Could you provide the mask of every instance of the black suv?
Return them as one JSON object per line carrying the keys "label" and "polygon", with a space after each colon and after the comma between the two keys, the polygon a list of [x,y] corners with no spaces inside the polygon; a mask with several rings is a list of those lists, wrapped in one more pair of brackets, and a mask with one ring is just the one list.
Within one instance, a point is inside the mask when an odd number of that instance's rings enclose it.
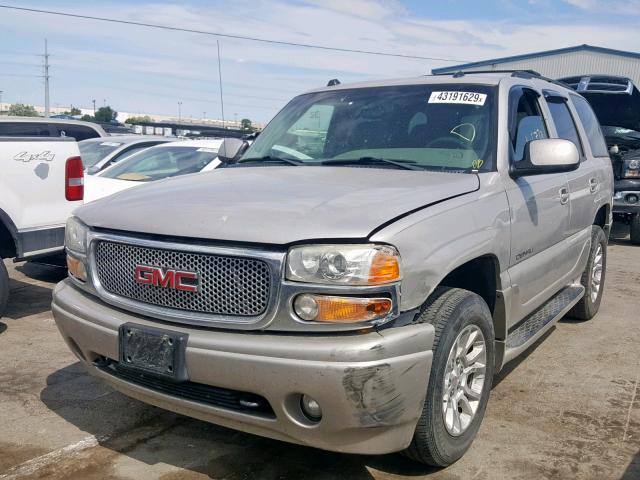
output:
{"label": "black suv", "polygon": [[610,152],[615,178],[614,215],[630,224],[632,244],[640,244],[640,93],[630,78],[608,75],[583,75],[558,79],[584,96],[593,108],[600,122]]}

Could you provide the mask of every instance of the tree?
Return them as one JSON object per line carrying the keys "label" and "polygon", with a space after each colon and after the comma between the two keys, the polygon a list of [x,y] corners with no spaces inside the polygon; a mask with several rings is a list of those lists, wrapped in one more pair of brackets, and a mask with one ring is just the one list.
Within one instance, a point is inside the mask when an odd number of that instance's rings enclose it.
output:
{"label": "tree", "polygon": [[148,123],[152,122],[152,120],[150,116],[146,115],[142,116],[133,116],[126,119],[124,123],[129,124],[135,124]]}
{"label": "tree", "polygon": [[99,108],[95,115],[95,121],[102,122],[109,122],[114,121],[117,115],[117,112],[113,110],[110,106],[105,106]]}
{"label": "tree", "polygon": [[68,111],[63,112],[64,115],[75,116],[80,116],[82,113],[80,109],[72,106],[70,110]]}
{"label": "tree", "polygon": [[13,104],[9,107],[8,114],[10,116],[19,116],[34,117],[38,117],[39,115],[35,108],[31,105],[27,105],[19,103]]}
{"label": "tree", "polygon": [[86,121],[93,121],[95,120],[94,117],[91,116],[87,114],[84,114],[81,118],[81,120]]}
{"label": "tree", "polygon": [[246,130],[253,131],[254,129],[252,126],[252,122],[251,120],[247,118],[243,118],[241,121],[241,128],[242,130]]}

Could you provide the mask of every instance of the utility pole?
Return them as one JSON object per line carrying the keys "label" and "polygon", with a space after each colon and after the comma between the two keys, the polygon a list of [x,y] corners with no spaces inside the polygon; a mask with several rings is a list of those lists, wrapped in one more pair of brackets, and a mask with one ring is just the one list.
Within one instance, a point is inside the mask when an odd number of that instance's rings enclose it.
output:
{"label": "utility pole", "polygon": [[50,117],[50,109],[49,86],[49,63],[48,44],[47,39],[45,39],[44,60],[44,70],[45,92],[45,117],[48,118]]}
{"label": "utility pole", "polygon": [[2,94],[4,93],[1,89],[0,91],[0,115],[2,112]]}
{"label": "utility pole", "polygon": [[93,115],[95,119],[96,111],[96,100],[94,99],[92,100],[93,106]]}
{"label": "utility pole", "polygon": [[181,121],[181,108],[182,102],[180,101],[177,102],[178,108],[178,123],[182,122]]}
{"label": "utility pole", "polygon": [[222,80],[221,68],[220,49],[220,45],[219,40],[217,40],[217,44],[218,64],[219,75],[220,95],[221,108],[222,118],[222,128],[225,128],[225,124],[224,105],[223,101]]}

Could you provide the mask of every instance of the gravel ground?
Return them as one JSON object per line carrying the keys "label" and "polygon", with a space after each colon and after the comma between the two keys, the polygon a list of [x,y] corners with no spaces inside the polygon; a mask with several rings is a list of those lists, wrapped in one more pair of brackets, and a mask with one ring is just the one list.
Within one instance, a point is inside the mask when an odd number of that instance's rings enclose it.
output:
{"label": "gravel ground", "polygon": [[456,479],[640,479],[640,247],[631,246],[621,230],[611,241],[605,297],[598,317],[586,323],[563,320],[523,356],[508,365],[495,381],[485,419],[475,443],[463,459],[447,469],[437,470],[417,465],[396,454],[376,457],[336,454],[252,436],[163,411],[128,398],[88,376],[63,343],[50,312],[51,288],[66,275],[59,269],[30,264],[7,264],[12,278],[9,308],[0,325],[0,478],[109,479],[159,478],[164,480],[205,478],[226,479],[399,479],[403,478]]}

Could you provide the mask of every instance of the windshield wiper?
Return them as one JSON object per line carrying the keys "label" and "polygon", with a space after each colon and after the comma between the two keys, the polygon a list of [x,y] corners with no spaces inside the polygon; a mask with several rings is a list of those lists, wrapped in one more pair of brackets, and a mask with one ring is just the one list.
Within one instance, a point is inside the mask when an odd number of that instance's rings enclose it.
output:
{"label": "windshield wiper", "polygon": [[297,166],[304,165],[304,162],[294,159],[278,157],[267,155],[268,156],[250,158],[242,159],[233,165],[242,165],[252,163],[277,163],[290,165]]}
{"label": "windshield wiper", "polygon": [[390,160],[390,159],[368,156],[355,159],[329,159],[322,162],[323,165],[391,165],[401,169],[412,170],[424,170],[415,164],[416,162],[412,161]]}

